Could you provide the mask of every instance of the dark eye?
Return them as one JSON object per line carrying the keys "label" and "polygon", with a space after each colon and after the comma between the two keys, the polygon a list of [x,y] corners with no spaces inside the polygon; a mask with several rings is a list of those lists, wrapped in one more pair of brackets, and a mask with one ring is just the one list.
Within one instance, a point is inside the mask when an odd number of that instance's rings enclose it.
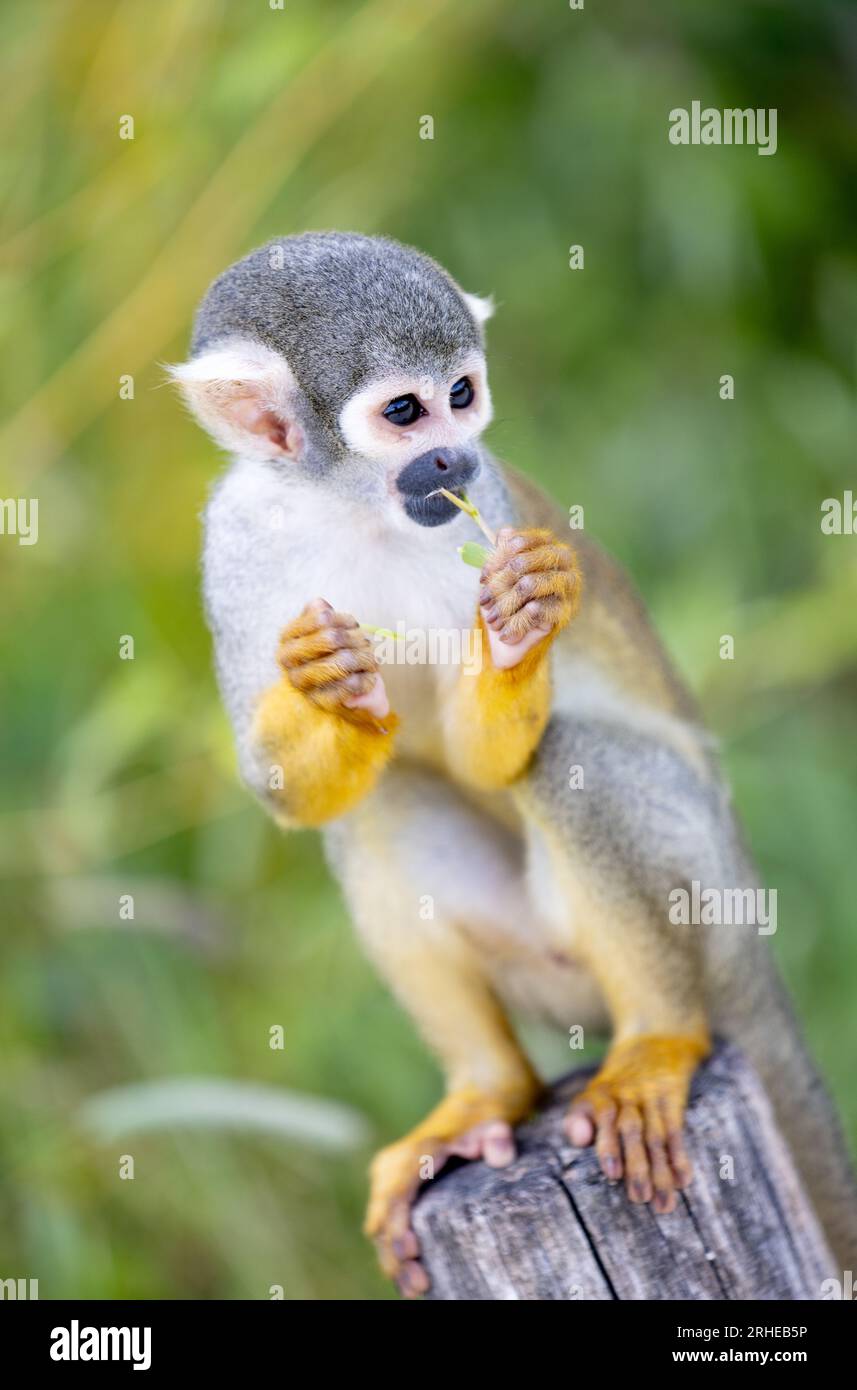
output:
{"label": "dark eye", "polygon": [[385,407],[383,414],[393,424],[399,426],[406,426],[412,424],[423,415],[427,413],[413,393],[393,400]]}
{"label": "dark eye", "polygon": [[450,404],[453,409],[462,409],[467,407],[472,403],[475,394],[470,378],[463,377],[454,384],[450,391]]}

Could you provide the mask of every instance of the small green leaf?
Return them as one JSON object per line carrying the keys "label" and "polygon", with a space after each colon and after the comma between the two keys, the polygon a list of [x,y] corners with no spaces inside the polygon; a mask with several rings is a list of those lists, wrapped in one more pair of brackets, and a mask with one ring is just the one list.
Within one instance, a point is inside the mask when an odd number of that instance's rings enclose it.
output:
{"label": "small green leaf", "polygon": [[458,548],[461,559],[467,564],[479,569],[483,567],[486,562],[489,553],[487,548],[475,542],[468,541]]}

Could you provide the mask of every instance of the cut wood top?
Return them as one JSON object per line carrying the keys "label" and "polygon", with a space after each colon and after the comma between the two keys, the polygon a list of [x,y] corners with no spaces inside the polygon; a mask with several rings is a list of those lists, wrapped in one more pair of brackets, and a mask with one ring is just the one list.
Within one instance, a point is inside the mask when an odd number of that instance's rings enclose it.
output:
{"label": "cut wood top", "polygon": [[621,1185],[610,1184],[601,1173],[593,1151],[571,1148],[560,1124],[572,1097],[592,1073],[578,1070],[553,1087],[546,1108],[517,1132],[519,1155],[511,1168],[493,1171],[478,1161],[443,1171],[426,1189],[415,1207],[414,1224],[432,1283],[430,1300],[672,1300],[820,1300],[822,1280],[839,1275],[774,1120],[771,1106],[753,1069],[735,1046],[720,1044],[694,1078],[687,1118],[688,1151],[694,1166],[694,1180],[672,1215],[656,1217],[648,1206],[631,1205]]}

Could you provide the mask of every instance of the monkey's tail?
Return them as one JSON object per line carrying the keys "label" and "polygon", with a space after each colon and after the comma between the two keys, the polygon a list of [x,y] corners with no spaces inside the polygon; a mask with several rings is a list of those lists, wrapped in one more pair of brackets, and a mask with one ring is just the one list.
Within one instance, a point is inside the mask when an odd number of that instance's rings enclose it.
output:
{"label": "monkey's tail", "polygon": [[715,1028],[737,1043],[753,1063],[771,1100],[780,1128],[839,1267],[832,1274],[840,1278],[845,1270],[857,1270],[857,1184],[840,1122],[831,1098],[811,1058],[772,957],[760,941],[751,981],[742,989],[740,1001],[721,996],[720,1007],[715,1007]]}

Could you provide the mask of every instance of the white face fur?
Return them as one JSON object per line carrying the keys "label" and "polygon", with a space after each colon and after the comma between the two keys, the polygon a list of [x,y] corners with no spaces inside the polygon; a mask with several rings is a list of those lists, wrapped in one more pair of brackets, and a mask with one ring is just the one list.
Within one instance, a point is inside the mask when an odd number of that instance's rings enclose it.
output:
{"label": "white face fur", "polygon": [[[343,403],[338,417],[340,432],[353,459],[365,463],[388,497],[395,499],[397,512],[402,510],[395,482],[400,470],[411,460],[432,449],[465,450],[489,424],[492,413],[485,360],[481,352],[470,350],[447,376],[398,374],[375,378]],[[189,407],[216,442],[233,454],[245,459],[301,461],[306,443],[298,418],[299,387],[288,363],[280,354],[254,341],[235,338],[169,370]],[[471,314],[481,324],[491,315],[493,305],[477,296],[463,295]],[[405,409],[391,410],[395,402],[411,402]]]}
{"label": "white face fur", "polygon": [[[374,381],[352,396],[345,404],[339,416],[340,430],[349,450],[362,458],[388,465],[397,472],[408,459],[434,448],[462,449],[480,434],[490,422],[492,414],[485,361],[481,354],[469,354],[445,380],[432,376],[410,377],[399,374]],[[402,426],[392,422],[384,413],[395,401],[414,399],[423,412],[411,423]],[[469,383],[473,399],[465,406],[454,407],[451,396],[452,388],[462,382]]]}

